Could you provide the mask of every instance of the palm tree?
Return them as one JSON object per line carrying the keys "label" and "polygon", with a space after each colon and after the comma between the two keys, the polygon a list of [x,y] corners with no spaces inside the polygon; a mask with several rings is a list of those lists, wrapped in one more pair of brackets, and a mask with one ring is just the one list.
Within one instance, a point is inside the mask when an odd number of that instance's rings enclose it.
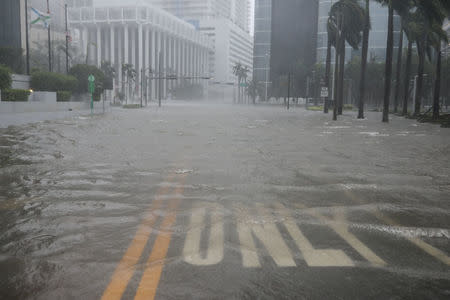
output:
{"label": "palm tree", "polygon": [[405,70],[404,79],[404,88],[403,103],[402,116],[406,116],[408,112],[408,108],[409,90],[411,70],[412,56],[412,50],[413,44],[416,39],[417,35],[416,27],[415,23],[411,20],[412,16],[410,12],[402,17],[402,29],[408,40],[407,55]]}
{"label": "palm tree", "polygon": [[389,13],[388,18],[388,33],[386,49],[385,77],[384,101],[383,110],[383,122],[389,122],[389,110],[391,89],[392,71],[393,56],[394,36],[394,11],[402,15],[408,8],[408,0],[376,0],[376,1],[388,6]]}
{"label": "palm tree", "polygon": [[241,99],[241,84],[242,76],[241,78],[243,66],[240,62],[237,62],[233,67],[233,73],[238,79],[238,103],[240,103]]}
{"label": "palm tree", "polygon": [[326,59],[325,78],[325,84],[328,89],[328,95],[325,99],[324,106],[324,113],[328,114],[329,110],[329,106],[330,90],[330,81],[331,61],[331,49],[332,45],[330,37],[329,36],[327,43],[327,54]]}
{"label": "palm tree", "polygon": [[248,94],[252,99],[253,104],[256,104],[256,98],[258,94],[258,83],[254,80],[256,79],[252,79],[248,84],[247,88],[247,92]]}
{"label": "palm tree", "polygon": [[436,2],[437,10],[442,13],[440,16],[436,15],[433,24],[431,38],[437,55],[436,64],[436,71],[434,92],[433,99],[433,116],[432,114],[433,121],[439,119],[439,115],[440,107],[439,103],[441,87],[441,79],[442,51],[441,47],[443,41],[447,43],[448,39],[447,33],[443,29],[443,24],[445,17],[450,16],[450,3],[447,1],[441,0]]}
{"label": "palm tree", "polygon": [[[445,0],[415,0],[417,8],[415,13],[416,29],[418,34],[416,41],[419,57],[418,74],[416,95],[415,102],[414,115],[417,116],[420,114],[422,104],[423,88],[424,68],[426,56],[430,46],[435,46],[439,44],[439,50],[440,48],[440,41],[436,41],[436,37],[440,37],[445,38],[442,29],[442,23],[445,15],[442,13],[449,10],[449,3]],[[440,75],[439,80],[436,84],[440,84]]]}
{"label": "palm tree", "polygon": [[366,0],[365,15],[365,19],[363,33],[362,57],[361,66],[361,72],[360,91],[359,100],[358,119],[364,119],[364,109],[365,87],[366,71],[367,63],[368,49],[369,37],[369,33],[371,28],[370,15],[370,9],[369,0]]}
{"label": "palm tree", "polygon": [[123,64],[122,67],[122,77],[127,79],[125,80],[127,81],[122,81],[122,91],[126,90],[125,89],[125,82],[126,82],[128,89],[127,87],[126,104],[128,101],[128,97],[130,93],[131,86],[133,86],[129,83],[133,83],[135,80],[137,74],[132,64]]}
{"label": "palm tree", "polygon": [[[345,48],[346,42],[352,47],[357,50],[361,41],[361,32],[363,31],[366,18],[364,9],[358,4],[357,0],[340,0],[331,7],[328,25],[328,37],[335,36],[334,42],[334,46],[336,50],[336,65],[335,74],[337,74],[338,80],[335,79],[335,85],[338,90],[334,92],[337,97],[334,110],[338,109],[337,113],[342,115],[343,105],[343,88],[344,78],[345,56]],[[336,119],[336,112],[334,111],[333,119]],[[333,44],[333,39],[330,40]]]}

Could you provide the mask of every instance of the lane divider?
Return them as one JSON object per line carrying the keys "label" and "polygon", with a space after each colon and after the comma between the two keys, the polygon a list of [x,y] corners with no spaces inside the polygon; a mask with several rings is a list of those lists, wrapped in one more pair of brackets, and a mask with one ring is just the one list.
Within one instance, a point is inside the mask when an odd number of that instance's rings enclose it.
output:
{"label": "lane divider", "polygon": [[[134,300],[149,299],[154,299],[156,295],[157,290],[164,266],[165,260],[172,236],[172,227],[176,220],[176,212],[178,207],[181,202],[181,199],[184,188],[182,182],[179,187],[176,188],[175,194],[175,198],[170,200],[167,213],[160,227],[160,232],[157,237],[151,253],[147,262],[147,266],[144,272],[135,296]],[[183,175],[184,180],[185,175]]]}
{"label": "lane divider", "polygon": [[[112,276],[109,284],[105,290],[101,299],[104,300],[120,300],[130,281],[135,271],[137,264],[148,241],[155,224],[158,218],[154,213],[161,208],[163,204],[163,196],[169,193],[170,187],[168,186],[164,186],[159,189],[150,209],[146,213],[143,221],[139,226],[135,235],[131,243],[115,270]],[[166,179],[170,183],[174,178],[176,174],[172,174]]]}

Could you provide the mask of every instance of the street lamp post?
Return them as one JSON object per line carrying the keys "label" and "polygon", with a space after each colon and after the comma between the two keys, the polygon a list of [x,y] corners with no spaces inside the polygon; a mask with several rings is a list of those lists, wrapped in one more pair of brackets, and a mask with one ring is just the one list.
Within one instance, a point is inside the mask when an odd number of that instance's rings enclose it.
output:
{"label": "street lamp post", "polygon": [[270,55],[269,53],[265,53],[267,54],[265,55],[267,59],[266,62],[266,72],[265,89],[265,101],[268,101],[268,92],[269,70],[269,65]]}

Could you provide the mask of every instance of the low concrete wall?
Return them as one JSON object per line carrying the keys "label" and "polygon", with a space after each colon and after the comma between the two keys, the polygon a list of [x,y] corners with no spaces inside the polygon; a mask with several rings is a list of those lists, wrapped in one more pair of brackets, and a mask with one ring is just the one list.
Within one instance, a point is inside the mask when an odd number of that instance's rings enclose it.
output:
{"label": "low concrete wall", "polygon": [[26,75],[12,74],[12,81],[11,88],[14,89],[30,89],[30,87],[31,77]]}
{"label": "low concrete wall", "polygon": [[54,103],[42,102],[0,102],[0,114],[17,113],[45,112],[51,112],[75,110],[86,110],[90,109],[89,103],[85,102],[55,102]]}

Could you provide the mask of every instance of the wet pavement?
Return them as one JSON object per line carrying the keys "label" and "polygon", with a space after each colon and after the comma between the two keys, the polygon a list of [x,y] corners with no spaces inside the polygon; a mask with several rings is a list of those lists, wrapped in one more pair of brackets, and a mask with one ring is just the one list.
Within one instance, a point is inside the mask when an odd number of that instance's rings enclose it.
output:
{"label": "wet pavement", "polygon": [[353,113],[348,112],[336,123],[329,116],[295,107],[289,112],[278,106],[235,106],[180,102],[141,110],[116,110],[104,116],[82,117],[0,129],[0,299],[448,299],[450,295],[450,130],[393,116],[390,124],[381,124],[379,113],[369,113],[367,120],[356,120]]}

